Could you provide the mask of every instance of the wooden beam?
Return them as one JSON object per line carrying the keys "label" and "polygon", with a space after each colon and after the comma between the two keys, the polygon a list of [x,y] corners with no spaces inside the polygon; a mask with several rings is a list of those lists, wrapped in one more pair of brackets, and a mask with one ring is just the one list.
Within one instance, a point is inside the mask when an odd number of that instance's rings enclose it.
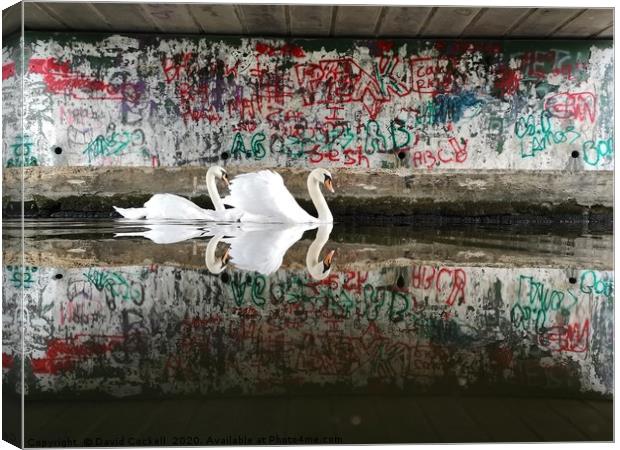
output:
{"label": "wooden beam", "polygon": [[332,9],[332,6],[314,6],[290,5],[291,29],[292,36],[327,36],[330,30]]}
{"label": "wooden beam", "polygon": [[432,11],[432,7],[388,7],[383,20],[379,27],[377,35],[381,36],[396,37],[416,37],[420,31],[426,19]]}
{"label": "wooden beam", "polygon": [[378,17],[382,8],[373,6],[338,6],[334,36],[372,36],[376,26]]}
{"label": "wooden beam", "polygon": [[461,37],[467,37],[471,38],[476,37],[494,37],[499,38],[508,32],[510,28],[525,16],[531,10],[527,8],[485,8],[475,22],[473,22],[462,32]]}
{"label": "wooden beam", "polygon": [[545,37],[552,33],[566,22],[582,12],[582,9],[552,8],[545,8],[541,9],[537,9],[515,28],[508,33],[506,37],[536,38]]}
{"label": "wooden beam", "polygon": [[225,35],[232,34],[244,34],[244,30],[240,19],[237,14],[233,5],[225,5],[189,4],[188,7],[192,15],[200,27],[208,34],[221,34]]}
{"label": "wooden beam", "polygon": [[429,21],[426,27],[421,33],[421,37],[458,37],[476,16],[480,9],[478,8],[469,8],[463,7],[459,8],[437,7],[435,13]]}
{"label": "wooden beam", "polygon": [[245,22],[245,27],[249,33],[254,35],[275,36],[286,35],[287,31],[285,10],[283,5],[252,5],[244,4],[239,6],[243,14]]}
{"label": "wooden beam", "polygon": [[588,9],[582,14],[575,18],[553,33],[552,37],[588,37],[598,32],[603,28],[611,26],[613,23],[613,9],[604,8],[596,9]]}

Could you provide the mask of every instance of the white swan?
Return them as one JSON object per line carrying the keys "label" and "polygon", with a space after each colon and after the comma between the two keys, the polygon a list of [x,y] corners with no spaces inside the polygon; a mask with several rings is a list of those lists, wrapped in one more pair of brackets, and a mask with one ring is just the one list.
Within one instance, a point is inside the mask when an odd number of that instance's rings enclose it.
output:
{"label": "white swan", "polygon": [[[229,262],[233,264],[235,268],[246,271],[254,271],[264,275],[270,275],[279,269],[282,264],[284,256],[290,247],[302,238],[304,232],[317,227],[316,225],[267,225],[254,224],[254,228],[245,224],[237,228],[225,227],[217,227],[213,237],[207,246],[205,254],[205,262],[209,271],[215,274],[221,273]],[[316,236],[308,250],[306,256],[306,267],[311,276],[320,281],[329,275],[335,251],[331,251],[319,262],[319,254],[329,238],[332,228],[331,224],[319,225]],[[229,247],[219,259],[215,257],[216,246],[221,242],[229,243]]]}
{"label": "white swan", "polygon": [[201,208],[186,198],[172,194],[155,194],[146,202],[142,208],[121,208],[114,206],[114,209],[125,218],[132,219],[166,220],[170,219],[187,220],[226,221],[237,221],[241,216],[241,211],[233,209],[226,209],[219,195],[216,183],[216,178],[222,180],[228,185],[228,179],[226,171],[222,168],[218,166],[213,166],[207,171],[206,178],[207,189],[215,210],[209,210]]}
{"label": "white swan", "polygon": [[170,244],[205,236],[206,232],[203,228],[198,227],[187,224],[157,223],[151,223],[143,226],[149,229],[148,231],[134,232],[125,232],[115,233],[113,237],[143,237],[148,239],[157,244]]}
{"label": "white swan", "polygon": [[331,173],[324,168],[318,168],[311,171],[307,179],[307,186],[310,197],[318,213],[318,218],[311,216],[300,206],[285,186],[282,178],[279,174],[272,171],[266,170],[236,176],[230,183],[230,195],[224,199],[224,203],[243,211],[240,221],[247,221],[273,223],[333,223],[333,217],[319,186],[322,182],[330,192],[334,192]]}

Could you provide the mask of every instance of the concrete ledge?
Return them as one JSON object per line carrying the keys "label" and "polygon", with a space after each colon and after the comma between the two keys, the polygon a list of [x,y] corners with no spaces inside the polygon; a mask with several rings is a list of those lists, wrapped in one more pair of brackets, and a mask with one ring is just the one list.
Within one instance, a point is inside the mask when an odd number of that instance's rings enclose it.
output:
{"label": "concrete ledge", "polygon": [[[604,171],[575,173],[564,171],[465,171],[421,172],[382,170],[374,171],[359,171],[340,169],[333,172],[337,194],[327,194],[327,200],[336,217],[355,215],[407,216],[419,214],[478,216],[509,214],[553,215],[563,214],[580,215],[596,212],[610,215],[613,207],[613,171]],[[86,211],[110,216],[113,204],[126,207],[140,205],[154,193],[162,192],[176,193],[190,198],[203,206],[210,206],[204,181],[205,169],[201,167],[163,168],[131,167],[29,167],[24,169],[26,215],[38,217],[66,217]],[[20,201],[21,169],[4,169],[4,216],[12,216],[21,214],[15,203]],[[288,188],[304,207],[313,211],[306,190],[307,170],[287,168],[277,170],[284,178]],[[231,177],[243,173],[235,167],[228,167]],[[259,168],[245,168],[243,172],[248,172]]]}

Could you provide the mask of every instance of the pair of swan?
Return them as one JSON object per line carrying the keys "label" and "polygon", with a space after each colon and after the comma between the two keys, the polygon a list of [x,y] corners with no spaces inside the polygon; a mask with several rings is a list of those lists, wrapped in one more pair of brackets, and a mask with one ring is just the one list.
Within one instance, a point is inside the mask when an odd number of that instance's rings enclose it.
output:
{"label": "pair of swan", "polygon": [[[333,223],[333,216],[319,187],[322,183],[330,192],[334,192],[331,173],[320,167],[311,171],[307,179],[307,186],[310,197],[318,213],[318,217],[311,216],[300,206],[286,187],[282,178],[278,173],[269,170],[265,170],[239,175],[229,182],[226,171],[217,165],[208,169],[206,177],[207,189],[215,210],[204,210],[188,200],[175,194],[156,194],[147,201],[142,208],[121,208],[114,206],[115,210],[125,218],[132,219],[149,219],[153,220],[168,219],[237,222],[288,223]],[[219,195],[216,184],[216,178],[222,180],[230,189],[230,195],[223,199]],[[227,210],[225,204],[233,207]]]}
{"label": "pair of swan", "polygon": [[[158,244],[168,244],[201,237],[212,236],[205,250],[205,265],[212,274],[220,274],[231,261],[238,270],[253,271],[269,276],[280,268],[285,254],[291,246],[301,239],[305,231],[317,228],[317,233],[306,254],[306,268],[313,279],[324,280],[330,273],[335,250],[329,251],[324,258],[320,259],[320,253],[328,240],[333,226],[332,224],[299,224],[287,225],[283,224],[271,225],[253,223],[217,225],[202,228],[188,225],[162,224],[148,224],[149,231],[139,232],[116,233],[115,237],[139,236],[147,238]],[[221,257],[215,256],[219,243],[227,244],[228,248]]]}

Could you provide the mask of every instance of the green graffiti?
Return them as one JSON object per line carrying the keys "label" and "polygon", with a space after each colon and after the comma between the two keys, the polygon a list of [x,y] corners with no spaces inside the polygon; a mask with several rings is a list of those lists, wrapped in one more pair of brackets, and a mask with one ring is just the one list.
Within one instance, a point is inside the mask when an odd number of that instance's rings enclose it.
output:
{"label": "green graffiti", "polygon": [[580,292],[588,294],[601,294],[608,298],[610,298],[613,293],[613,280],[600,278],[595,271],[590,270],[582,273],[580,280]]}
{"label": "green graffiti", "polygon": [[144,286],[139,282],[127,280],[121,273],[111,271],[99,270],[91,268],[87,273],[83,273],[84,277],[99,291],[104,292],[108,307],[112,310],[116,310],[116,300],[120,299],[124,301],[131,301],[136,305],[141,305],[144,301]]}
{"label": "green graffiti", "polygon": [[22,286],[26,289],[30,288],[35,281],[36,281],[34,275],[38,270],[38,268],[34,266],[24,266],[22,271],[22,266],[14,266],[8,265],[7,270],[12,273],[10,280],[12,283],[13,287],[18,289],[22,287]]}
{"label": "green graffiti", "polygon": [[596,141],[590,140],[583,143],[582,150],[584,162],[592,166],[597,166],[601,160],[605,163],[611,162],[614,154],[613,139],[611,136],[609,139]]}
{"label": "green graffiti", "polygon": [[33,146],[31,139],[28,135],[17,135],[14,143],[10,145],[10,148],[13,156],[7,160],[6,167],[20,167],[37,166],[38,162],[37,158],[31,154]]}

